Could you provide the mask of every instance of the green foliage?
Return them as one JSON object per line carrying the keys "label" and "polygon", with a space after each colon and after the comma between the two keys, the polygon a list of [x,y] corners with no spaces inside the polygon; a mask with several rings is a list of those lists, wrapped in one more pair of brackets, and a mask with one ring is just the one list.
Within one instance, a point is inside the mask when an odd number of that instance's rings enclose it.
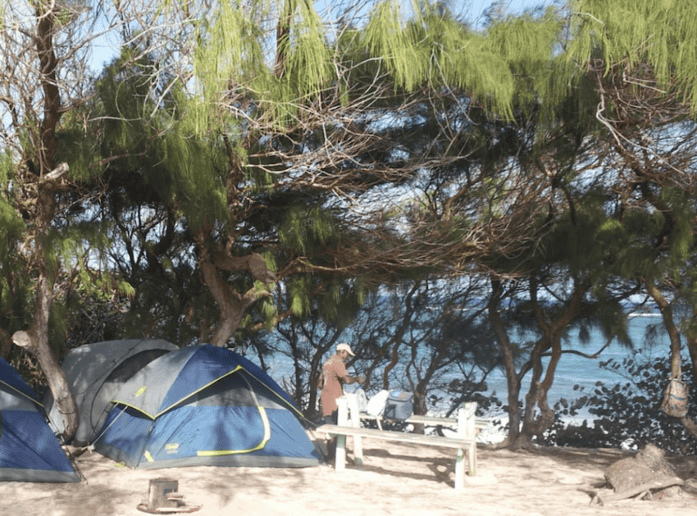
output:
{"label": "green foliage", "polygon": [[264,320],[268,323],[265,326],[265,330],[272,331],[274,325],[272,319],[277,313],[276,307],[271,297],[265,297],[259,301],[260,307],[260,313],[264,316]]}
{"label": "green foliage", "polygon": [[317,296],[316,307],[316,313],[325,321],[338,329],[349,328],[363,304],[369,291],[366,287],[359,279],[344,281],[337,278],[332,278],[330,285]]}
{"label": "green foliage", "polygon": [[11,154],[7,151],[3,151],[5,152],[0,153],[0,187],[4,193],[8,185],[8,180],[12,175],[14,165]]}
{"label": "green foliage", "polygon": [[212,113],[214,121],[218,114],[218,101],[227,89],[228,81],[236,79],[251,86],[256,83],[269,81],[265,76],[269,73],[266,67],[263,49],[260,43],[261,33],[258,25],[253,21],[258,8],[260,14],[264,14],[263,2],[253,2],[252,16],[246,17],[241,5],[237,5],[233,2],[221,2],[218,7],[219,11],[212,19],[212,23],[204,20],[200,28],[199,45],[196,50],[194,65],[194,75],[200,83],[201,102],[192,105],[192,113],[196,120],[195,127],[198,132],[206,132],[211,128],[208,119]]}
{"label": "green foliage", "polygon": [[[427,84],[436,88],[443,84],[467,92],[482,104],[507,119],[513,119],[516,104],[521,105],[532,100],[551,106],[567,93],[569,83],[559,79],[564,65],[561,61],[556,66],[553,58],[563,25],[561,19],[552,10],[542,19],[527,17],[501,21],[495,24],[484,34],[474,32],[451,17],[442,15],[431,9],[425,9],[408,21],[403,18],[398,1],[378,3],[374,8],[363,36],[366,45],[373,57],[380,60],[392,75],[396,86],[410,92]],[[564,73],[569,73],[568,69],[563,68]]]}
{"label": "green foliage", "polygon": [[[684,268],[685,261],[691,257],[694,245],[693,230],[693,204],[685,190],[666,187],[661,190],[662,202],[671,209],[669,214],[655,210],[632,209],[622,213],[622,220],[612,219],[614,227],[608,238],[618,244],[615,252],[616,268],[617,272],[626,278],[638,276],[658,277],[664,274],[671,274]],[[659,245],[659,239],[666,239],[667,245]],[[668,218],[669,233],[664,235]]]}
{"label": "green foliage", "polygon": [[310,288],[312,284],[310,276],[295,276],[287,282],[287,289],[289,300],[289,307],[295,317],[301,318],[309,313],[311,306]]}
{"label": "green foliage", "polygon": [[691,105],[693,112],[697,106],[697,83],[694,72],[697,62],[697,7],[696,3],[677,0],[620,0],[609,2],[602,0],[576,0],[570,3],[573,14],[574,28],[567,59],[573,60],[585,67],[593,58],[602,57],[607,71],[619,64],[625,64],[631,69],[645,62],[650,65],[658,81],[657,87],[667,92],[676,91]]}
{"label": "green foliage", "polygon": [[625,252],[631,238],[622,224],[605,212],[605,198],[590,194],[585,196],[581,195],[573,200],[575,208],[573,213],[569,210],[565,210],[551,220],[541,221],[545,228],[540,239],[534,243],[531,256],[525,260],[534,259],[528,263],[540,270],[562,267],[567,277],[580,277],[591,276],[597,279],[601,277],[618,273],[617,257]]}
{"label": "green foliage", "polygon": [[298,274],[294,275],[286,281],[287,292],[282,302],[288,305],[295,318],[300,320],[311,315],[322,319],[328,324],[338,328],[344,328],[350,325],[367,294],[367,287],[358,279],[352,279],[348,280],[316,273],[311,275],[307,274]]}
{"label": "green foliage", "polygon": [[310,246],[322,246],[339,237],[337,223],[330,211],[317,204],[308,206],[304,205],[291,205],[284,213],[283,220],[279,222],[278,232],[280,241],[286,246],[304,254],[311,251]]}
{"label": "green foliage", "polygon": [[[625,378],[627,382],[608,385],[598,382],[592,392],[586,393],[578,385],[573,388],[583,396],[574,401],[562,400],[555,407],[560,417],[569,416],[577,417],[580,409],[586,408],[592,417],[581,426],[565,427],[560,418],[544,440],[548,445],[600,448],[604,447],[617,448],[624,444],[629,444],[636,448],[642,448],[651,442],[669,453],[684,455],[697,454],[697,438],[689,433],[678,419],[666,415],[659,409],[670,374],[670,365],[663,359],[641,359],[637,356],[624,358],[620,361],[612,359],[601,363],[601,366]],[[685,363],[683,380],[694,387],[693,374]],[[695,418],[697,412],[693,401],[687,417]]]}
{"label": "green foliage", "polygon": [[34,288],[29,278],[21,277],[21,281],[17,281],[16,275],[13,275],[10,267],[17,266],[12,260],[3,260],[2,274],[0,276],[0,320],[9,333],[25,328],[31,320],[33,307],[31,295]]}
{"label": "green foliage", "polygon": [[365,42],[373,56],[382,60],[387,68],[394,76],[396,84],[408,91],[412,91],[424,81],[428,68],[430,55],[424,53],[424,49],[419,47],[413,33],[403,27],[403,17],[400,1],[385,1],[376,3],[371,12],[370,20],[365,30]]}
{"label": "green foliage", "polygon": [[[559,50],[566,20],[550,7],[543,17],[537,18],[527,15],[503,19],[488,27],[484,41],[485,48],[494,56],[503,61],[510,70],[508,75],[515,84],[511,86],[517,107],[528,111],[532,105],[543,106],[542,117],[550,117],[562,107],[564,100],[568,98],[577,76],[576,69],[568,64]],[[489,91],[497,91],[489,87]]]}
{"label": "green foliage", "polygon": [[293,21],[288,28],[290,32],[287,40],[290,44],[285,57],[287,61],[282,79],[295,83],[292,90],[293,98],[301,98],[314,95],[329,80],[334,78],[330,49],[327,44],[322,21],[314,9],[312,2],[287,0],[285,4],[289,20]]}
{"label": "green foliage", "polygon": [[138,176],[145,190],[156,194],[158,201],[169,207],[175,207],[183,213],[192,228],[218,221],[226,221],[228,217],[225,181],[228,165],[222,144],[214,138],[201,138],[195,131],[193,119],[185,115],[189,106],[188,101],[175,84],[159,107],[154,105],[148,96],[149,86],[147,71],[151,63],[141,60],[122,68],[130,53],[126,50],[123,56],[106,69],[98,84],[99,99],[105,118],[101,127],[103,132],[101,154],[106,157],[119,156],[119,160],[109,165],[113,174]]}
{"label": "green foliage", "polygon": [[16,210],[12,201],[11,193],[7,190],[8,178],[7,172],[10,168],[11,164],[7,163],[7,168],[4,167],[5,163],[0,158],[0,254],[5,255],[9,252],[8,245],[12,246],[13,244],[25,228],[25,224],[23,220]]}
{"label": "green foliage", "polygon": [[691,256],[694,248],[693,221],[695,213],[694,201],[687,190],[673,187],[667,187],[662,189],[662,198],[665,203],[671,207],[671,215],[673,218],[673,223],[670,235],[670,241],[669,258],[671,263],[678,266]]}
{"label": "green foliage", "polygon": [[85,124],[78,119],[74,111],[65,116],[56,137],[57,141],[57,149],[55,159],[56,164],[66,162],[69,166],[68,175],[79,182],[85,183],[97,176],[101,169],[97,166],[99,157],[98,139],[92,131],[86,129]]}
{"label": "green foliage", "polygon": [[174,126],[161,137],[155,140],[153,147],[154,155],[160,159],[145,175],[147,183],[157,190],[162,185],[169,185],[170,191],[162,190],[161,193],[165,202],[172,203],[182,210],[186,216],[189,224],[194,228],[217,221],[224,221],[228,219],[227,204],[227,192],[224,181],[226,171],[224,157],[220,148],[210,142],[200,141],[193,135],[180,132],[178,126]]}
{"label": "green foliage", "polygon": [[286,33],[277,43],[276,71],[268,65],[268,55],[264,51],[265,35],[258,21],[269,15],[271,4],[262,0],[246,4],[230,2],[220,3],[211,23],[203,23],[200,28],[194,72],[199,84],[200,97],[192,105],[192,113],[196,120],[195,129],[200,134],[220,125],[229,125],[229,111],[219,109],[222,99],[231,90],[265,111],[267,122],[279,127],[297,119],[299,102],[316,95],[335,75],[322,23],[311,2],[294,0],[284,0],[278,27]]}
{"label": "green foliage", "polygon": [[[573,3],[572,29],[554,8],[541,15],[500,18],[479,33],[425,1],[408,16],[397,0],[376,2],[365,27],[341,29],[334,41],[308,0],[217,2],[213,14],[196,22],[193,73],[184,85],[174,78],[155,52],[127,46],[94,84],[95,97],[77,110],[64,114],[59,128],[57,161],[66,161],[80,188],[59,194],[62,208],[44,242],[48,267],[71,291],[55,303],[51,323],[57,342],[74,328],[90,328],[76,313],[114,314],[110,326],[130,335],[157,334],[186,343],[202,326],[215,324],[217,313],[199,275],[192,229],[210,229],[205,245],[230,246],[232,256],[260,250],[274,270],[289,263],[327,266],[333,246],[349,242],[368,245],[371,233],[345,223],[343,207],[329,204],[326,185],[296,188],[293,159],[322,147],[336,132],[369,137],[368,148],[350,156],[355,140],[340,140],[332,173],[352,178],[345,183],[357,191],[382,181],[374,170],[392,168],[400,186],[412,188],[409,166],[417,162],[430,205],[413,210],[411,221],[428,221],[418,241],[455,247],[477,228],[500,228],[496,222],[533,219],[528,234],[516,235],[532,245],[493,258],[483,269],[535,280],[560,296],[550,312],[562,310],[572,277],[595,281],[577,321],[584,336],[590,320],[598,321],[608,336],[622,336],[625,320],[611,295],[638,275],[664,273],[678,285],[693,254],[693,196],[677,188],[663,188],[659,195],[675,216],[668,247],[657,251],[656,242],[667,222],[660,209],[628,209],[617,215],[609,206],[617,200],[601,181],[592,194],[576,181],[579,164],[597,149],[582,155],[582,144],[601,134],[594,124],[598,95],[585,70],[590,60],[603,56],[607,70],[649,64],[668,94],[676,90],[696,106],[697,10],[690,2],[647,0],[579,0]],[[14,254],[26,225],[13,202],[12,159],[5,153],[0,160],[0,315],[3,328],[28,321],[33,277]],[[323,319],[338,330],[351,326],[369,291],[359,278],[341,279],[318,272],[284,278],[284,303],[298,318]],[[484,353],[472,340],[491,342],[484,322],[446,320],[427,347],[450,359]],[[243,320],[243,332],[263,321],[269,330],[278,306],[266,295]],[[509,315],[523,331],[534,327],[528,304],[521,303]],[[252,286],[248,276],[232,272],[226,276],[232,289],[243,293]],[[438,270],[439,264],[421,263],[402,272],[415,275]],[[29,157],[35,151],[26,131],[20,142]],[[370,242],[376,250],[388,252],[392,242]],[[470,386],[455,382],[452,391],[471,394]],[[528,343],[514,342],[514,352],[523,357]],[[95,189],[83,198],[81,189],[106,185],[107,191]],[[404,297],[394,296],[395,314],[403,307]],[[382,344],[395,336],[386,323]],[[469,264],[468,250],[452,261]],[[122,299],[129,299],[131,312],[120,312]],[[424,331],[428,323],[418,319],[412,327]],[[437,347],[445,341],[452,343],[445,352]]]}
{"label": "green foliage", "polygon": [[9,152],[1,152],[0,157],[0,325],[9,333],[23,328],[30,319],[31,308],[29,300],[32,287],[30,278],[24,273],[24,265],[18,252],[18,246],[26,227],[25,222],[15,208],[14,197],[11,186],[15,166]]}

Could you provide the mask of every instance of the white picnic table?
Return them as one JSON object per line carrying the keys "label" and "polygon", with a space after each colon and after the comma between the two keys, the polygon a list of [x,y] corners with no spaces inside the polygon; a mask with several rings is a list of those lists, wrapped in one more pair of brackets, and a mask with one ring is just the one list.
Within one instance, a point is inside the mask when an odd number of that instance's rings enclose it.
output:
{"label": "white picnic table", "polygon": [[[338,425],[325,424],[318,427],[315,431],[337,436],[336,443],[335,468],[338,471],[344,470],[346,462],[346,436],[353,436],[354,458],[358,464],[363,464],[363,455],[362,438],[386,440],[432,446],[452,448],[456,449],[455,466],[455,490],[464,488],[466,471],[470,476],[476,475],[477,464],[476,443],[476,432],[483,426],[483,422],[475,419],[477,403],[467,403],[458,412],[458,418],[441,418],[430,416],[413,416],[403,421],[407,423],[431,425],[457,426],[456,436],[448,437],[382,430],[383,419],[379,416],[373,416],[360,411],[355,396],[348,394],[337,399],[338,409]],[[372,420],[378,421],[379,429],[362,428],[360,420]],[[467,461],[467,471],[465,467],[465,457]]]}

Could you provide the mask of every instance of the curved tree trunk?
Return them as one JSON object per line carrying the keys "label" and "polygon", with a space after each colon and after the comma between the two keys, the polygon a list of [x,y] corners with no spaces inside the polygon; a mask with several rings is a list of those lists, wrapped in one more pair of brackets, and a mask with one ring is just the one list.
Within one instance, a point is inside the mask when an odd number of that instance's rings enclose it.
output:
{"label": "curved tree trunk", "polygon": [[384,368],[382,372],[382,390],[389,390],[389,374],[399,362],[399,351],[402,345],[404,335],[408,327],[415,310],[413,300],[419,289],[420,284],[417,280],[412,286],[404,299],[406,308],[400,324],[395,330],[391,339],[382,346],[372,363],[365,371],[365,380],[364,385],[370,385],[370,380],[375,369],[379,366],[381,362],[389,353],[390,359],[388,363]]}
{"label": "curved tree trunk", "polygon": [[52,300],[51,285],[47,278],[42,274],[37,282],[37,301],[32,328],[28,331],[18,331],[13,334],[12,339],[15,344],[25,349],[37,359],[41,369],[44,374],[59,412],[63,418],[64,426],[63,437],[67,443],[71,441],[77,429],[78,415],[77,408],[66,376],[50,348],[48,341],[48,324],[50,308]]}
{"label": "curved tree trunk", "polygon": [[321,376],[322,368],[322,364],[321,360],[325,353],[329,350],[331,346],[320,346],[315,351],[312,356],[310,361],[309,392],[308,409],[307,407],[308,416],[312,419],[319,415],[317,408],[318,406],[318,391],[317,387]]}
{"label": "curved tree trunk", "polygon": [[665,298],[660,290],[655,284],[653,278],[645,278],[644,282],[648,293],[656,303],[662,316],[662,320],[670,339],[671,363],[671,374],[677,378],[682,374],[681,365],[681,345],[679,332],[674,322],[670,304]]}
{"label": "curved tree trunk", "polygon": [[247,309],[261,297],[269,295],[268,291],[254,286],[242,294],[233,289],[218,271],[231,272],[249,272],[255,280],[261,281],[265,286],[277,279],[274,273],[268,270],[262,257],[256,253],[240,257],[232,256],[219,244],[214,244],[209,251],[208,241],[206,237],[211,229],[203,227],[199,229],[195,238],[199,255],[199,265],[204,282],[219,309],[220,318],[216,328],[208,340],[210,344],[220,347],[224,347],[237,331]]}
{"label": "curved tree trunk", "polygon": [[670,304],[656,285],[654,279],[650,277],[644,277],[644,283],[647,291],[651,297],[656,303],[661,314],[663,323],[670,339],[671,365],[671,374],[674,378],[678,378],[682,375],[681,364],[681,348],[680,335],[673,319],[672,310]]}
{"label": "curved tree trunk", "polygon": [[[691,337],[687,337],[687,346],[690,354],[693,374],[693,386],[697,389],[697,338]],[[687,416],[681,419],[681,421],[685,428],[693,435],[697,437],[697,423]]]}
{"label": "curved tree trunk", "polygon": [[509,429],[507,437],[499,446],[506,447],[516,444],[520,434],[521,412],[519,404],[520,386],[520,379],[516,371],[514,353],[504,324],[500,317],[498,310],[498,306],[502,293],[502,286],[499,280],[492,279],[492,294],[489,303],[489,315],[495,335],[496,335],[499,348],[502,354],[506,375],[508,395],[507,398],[508,403],[507,410],[509,417]]}
{"label": "curved tree trunk", "polygon": [[[656,303],[662,316],[662,320],[670,339],[671,353],[671,378],[680,378],[682,374],[682,369],[681,346],[680,334],[674,321],[671,306],[655,283],[653,278],[646,277],[644,281],[647,291],[651,297]],[[697,362],[697,340],[688,338],[688,348],[692,360],[693,372],[697,372],[695,365]],[[687,416],[679,419],[684,427],[692,434],[697,436],[697,423]]]}
{"label": "curved tree trunk", "polygon": [[218,307],[220,315],[220,319],[217,326],[209,339],[209,343],[215,346],[224,347],[238,328],[244,314],[245,307],[242,302],[240,295],[232,289],[218,273],[217,269],[208,258],[205,253],[199,261],[204,282],[208,288]]}
{"label": "curved tree trunk", "polygon": [[[697,389],[697,337],[689,335],[686,340],[688,349],[690,355],[693,374],[693,387]],[[688,417],[680,419],[687,430],[693,435],[697,436],[697,423]],[[697,318],[697,312],[693,315]]]}
{"label": "curved tree trunk", "polygon": [[[697,389],[697,337],[692,336],[688,335],[686,341],[687,346],[690,356],[693,373],[693,384]],[[693,318],[697,317],[696,313]]]}
{"label": "curved tree trunk", "polygon": [[[561,345],[559,337],[554,337],[552,345],[551,358],[544,375],[544,380],[540,381],[542,374],[541,352],[536,358],[537,365],[533,366],[534,375],[530,391],[526,397],[526,407],[519,447],[529,446],[534,436],[541,437],[544,431],[551,427],[554,422],[555,414],[548,404],[548,392],[552,386],[557,367],[562,354]],[[539,415],[535,415],[534,408],[539,408]]]}
{"label": "curved tree trunk", "polygon": [[533,436],[537,434],[540,429],[535,420],[535,409],[538,405],[541,394],[541,379],[543,371],[542,358],[543,350],[543,340],[536,342],[533,350],[530,361],[532,365],[532,376],[529,390],[525,397],[525,404],[522,422],[522,427],[519,436],[515,445],[516,448],[523,448],[527,447],[531,444]]}
{"label": "curved tree trunk", "polygon": [[[575,281],[575,286],[567,305],[559,317],[552,322],[538,302],[537,293],[537,284],[534,278],[530,281],[530,298],[532,302],[538,326],[543,331],[543,337],[536,345],[531,358],[533,374],[530,390],[526,397],[525,415],[523,421],[523,427],[516,447],[528,447],[532,441],[533,437],[541,438],[543,433],[553,424],[555,416],[554,411],[548,407],[548,393],[553,384],[557,366],[562,354],[561,341],[561,335],[565,329],[579,313],[581,301],[590,284],[590,279]],[[550,360],[542,382],[543,368],[541,359],[544,353],[551,349]],[[534,414],[536,406],[539,410],[539,415]]]}
{"label": "curved tree trunk", "polygon": [[48,343],[49,317],[54,297],[54,275],[48,266],[47,249],[52,243],[47,242],[56,212],[57,196],[61,194],[57,182],[69,167],[64,163],[53,169],[55,156],[58,145],[56,131],[62,115],[60,92],[57,79],[59,62],[55,53],[56,14],[58,7],[52,2],[47,3],[39,2],[36,6],[36,30],[34,39],[39,65],[43,109],[41,125],[31,138],[31,146],[24,155],[25,165],[38,171],[38,179],[28,173],[24,184],[37,187],[24,190],[20,203],[34,208],[29,210],[28,238],[33,241],[30,260],[36,277],[36,298],[32,325],[28,330],[15,332],[12,336],[12,341],[36,357],[54,398],[57,407],[64,420],[65,426],[63,436],[67,443],[72,439],[77,428],[78,415],[76,405],[66,377]]}
{"label": "curved tree trunk", "polygon": [[400,337],[400,339],[393,339],[393,345],[391,349],[391,358],[387,365],[385,366],[383,371],[382,386],[382,390],[389,390],[389,374],[396,366],[399,362],[399,351],[402,342]]}

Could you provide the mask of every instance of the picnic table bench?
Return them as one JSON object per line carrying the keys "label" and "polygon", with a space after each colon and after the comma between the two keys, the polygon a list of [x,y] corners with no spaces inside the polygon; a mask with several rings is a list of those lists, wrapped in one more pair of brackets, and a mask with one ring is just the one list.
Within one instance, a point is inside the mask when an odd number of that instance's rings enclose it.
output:
{"label": "picnic table bench", "polygon": [[431,446],[452,448],[456,449],[455,466],[455,490],[463,489],[465,481],[465,458],[467,462],[467,473],[473,477],[476,473],[477,464],[476,443],[476,432],[477,422],[474,417],[477,403],[470,403],[460,410],[457,418],[438,418],[430,416],[413,416],[404,422],[440,425],[447,425],[458,424],[457,437],[446,437],[366,428],[362,428],[360,424],[361,419],[373,419],[375,418],[359,412],[356,401],[349,396],[343,396],[337,400],[338,410],[338,425],[325,424],[318,427],[315,431],[336,436],[335,470],[340,471],[345,469],[346,453],[346,437],[351,436],[354,440],[354,456],[357,463],[362,463],[363,457],[361,438],[376,439]]}

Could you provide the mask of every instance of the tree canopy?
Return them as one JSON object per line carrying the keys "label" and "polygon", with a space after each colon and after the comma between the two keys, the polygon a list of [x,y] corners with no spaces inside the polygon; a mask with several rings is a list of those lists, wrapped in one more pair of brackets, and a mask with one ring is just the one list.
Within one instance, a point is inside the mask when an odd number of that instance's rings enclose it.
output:
{"label": "tree canopy", "polygon": [[[389,320],[376,341],[363,343],[377,369],[387,352],[407,364],[405,372],[424,409],[429,384],[442,368],[502,367],[508,376],[510,420],[523,422],[522,431],[512,430],[508,444],[524,444],[542,436],[555,417],[546,397],[571,329],[600,328],[607,339],[627,344],[625,302],[644,295],[659,308],[672,348],[666,352],[673,376],[681,375],[683,342],[697,368],[697,330],[691,322],[695,313],[694,240],[695,30],[697,13],[690,3],[650,0],[579,0],[513,15],[493,10],[486,26],[477,28],[442,2],[348,2],[319,9],[312,2],[293,0],[125,2],[0,1],[0,143],[0,340],[2,356],[18,358],[22,347],[34,357],[67,418],[75,411],[58,362],[66,348],[87,340],[156,335],[176,342],[273,349],[258,336],[279,329],[297,366],[296,392],[305,393],[331,338],[313,338],[303,347],[296,340],[312,329],[332,335],[360,322],[365,309],[387,297],[400,306],[401,321]],[[441,325],[430,330],[415,301],[443,303],[444,311],[429,318]],[[459,331],[492,336],[489,354],[474,340],[453,337]],[[453,308],[470,303],[486,308],[470,319]],[[399,327],[419,332],[424,338],[384,337]],[[520,410],[520,381],[527,374],[534,380]],[[107,40],[115,44],[105,61],[98,50]],[[412,353],[421,345],[431,359],[418,362]],[[535,336],[525,343],[515,340],[520,328]],[[381,317],[364,317],[378,331]],[[310,363],[306,378],[299,364]]]}

